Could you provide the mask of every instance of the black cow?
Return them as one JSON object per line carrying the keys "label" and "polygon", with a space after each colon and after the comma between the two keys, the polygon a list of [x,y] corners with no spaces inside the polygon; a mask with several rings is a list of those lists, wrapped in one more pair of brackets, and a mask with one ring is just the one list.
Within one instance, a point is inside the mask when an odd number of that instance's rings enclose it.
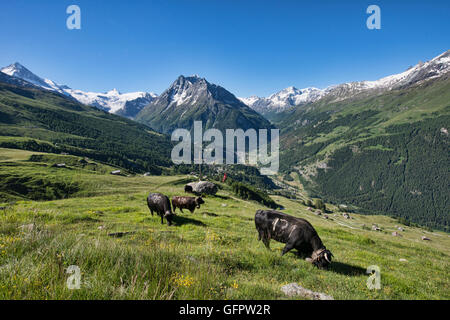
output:
{"label": "black cow", "polygon": [[174,215],[171,208],[170,202],[168,197],[160,193],[150,193],[147,199],[147,203],[153,217],[153,211],[157,211],[156,212],[160,217],[161,215],[161,222],[163,225],[163,218],[166,218],[167,222],[169,226],[172,224],[173,217]]}
{"label": "black cow", "polygon": [[300,253],[311,257],[309,261],[319,268],[325,268],[329,266],[333,255],[323,244],[314,227],[306,220],[301,218],[297,218],[274,210],[257,210],[255,216],[255,225],[259,235],[258,240],[262,240],[266,247],[270,250],[270,240],[272,239],[286,244],[282,252],[282,255],[295,248]]}

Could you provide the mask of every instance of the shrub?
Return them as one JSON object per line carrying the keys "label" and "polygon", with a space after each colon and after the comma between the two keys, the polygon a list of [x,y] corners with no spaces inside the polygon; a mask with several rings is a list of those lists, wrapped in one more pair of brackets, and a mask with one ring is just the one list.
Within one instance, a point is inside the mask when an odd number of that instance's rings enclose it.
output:
{"label": "shrub", "polygon": [[318,209],[325,211],[326,209],[325,203],[320,199],[315,199],[314,202],[314,206],[317,210]]}
{"label": "shrub", "polygon": [[400,223],[406,226],[411,226],[411,224],[409,220],[405,218],[401,217],[397,219],[399,223]]}
{"label": "shrub", "polygon": [[313,207],[313,204],[311,200],[309,199],[308,199],[304,201],[305,206],[309,207]]}
{"label": "shrub", "polygon": [[247,200],[253,200],[258,202],[270,208],[275,209],[279,208],[279,205],[269,197],[269,195],[263,191],[257,190],[249,186],[239,182],[233,182],[231,186],[233,191],[236,195],[242,199]]}

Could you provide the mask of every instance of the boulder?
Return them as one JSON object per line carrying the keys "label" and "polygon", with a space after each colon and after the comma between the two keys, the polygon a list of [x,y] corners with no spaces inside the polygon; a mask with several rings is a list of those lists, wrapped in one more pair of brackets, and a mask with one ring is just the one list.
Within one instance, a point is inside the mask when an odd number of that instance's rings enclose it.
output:
{"label": "boulder", "polygon": [[396,237],[401,236],[398,232],[397,232],[392,232],[392,236],[398,236]]}
{"label": "boulder", "polygon": [[372,224],[372,230],[375,231],[381,231],[381,227],[380,229],[375,223],[373,226]]}
{"label": "boulder", "polygon": [[52,167],[59,168],[65,168],[67,167],[65,163],[60,163],[58,164],[53,164]]}
{"label": "boulder", "polygon": [[281,288],[281,291],[289,297],[295,296],[299,296],[307,298],[314,300],[334,300],[332,296],[329,296],[323,293],[311,291],[311,290],[304,288],[296,283],[291,283],[286,285]]}
{"label": "boulder", "polygon": [[431,239],[425,236],[422,236],[421,238],[422,240],[431,241]]}
{"label": "boulder", "polygon": [[185,190],[189,189],[189,187],[191,187],[193,192],[197,194],[201,194],[214,195],[218,192],[218,187],[214,183],[207,181],[201,181],[197,182],[194,182],[190,183],[185,186]]}
{"label": "boulder", "polygon": [[23,232],[32,232],[35,228],[36,226],[33,222],[32,224],[28,224],[19,226],[19,229]]}
{"label": "boulder", "polygon": [[127,235],[133,234],[136,232],[117,232],[113,233],[109,233],[108,236],[118,238],[120,238]]}

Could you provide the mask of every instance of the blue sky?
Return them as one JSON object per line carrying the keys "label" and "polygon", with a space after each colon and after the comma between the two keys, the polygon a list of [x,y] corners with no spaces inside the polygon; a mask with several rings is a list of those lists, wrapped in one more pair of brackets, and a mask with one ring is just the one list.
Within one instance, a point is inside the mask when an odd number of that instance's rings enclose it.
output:
{"label": "blue sky", "polygon": [[[44,0],[16,0],[0,2],[0,65],[5,66],[18,61],[38,75],[77,89],[103,92],[117,87],[121,92],[142,91],[162,92],[181,74],[188,75],[197,74],[212,82],[223,86],[238,96],[266,96],[289,86],[304,87],[313,86],[321,88],[338,83],[361,80],[374,80],[387,75],[400,72],[422,60],[428,60],[450,48],[450,1],[390,0],[386,1],[286,0],[160,0],[156,1]],[[68,30],[66,26],[66,8],[72,4],[80,5],[81,10],[82,30]],[[381,30],[368,30],[366,26],[366,9],[371,3],[381,7]]]}

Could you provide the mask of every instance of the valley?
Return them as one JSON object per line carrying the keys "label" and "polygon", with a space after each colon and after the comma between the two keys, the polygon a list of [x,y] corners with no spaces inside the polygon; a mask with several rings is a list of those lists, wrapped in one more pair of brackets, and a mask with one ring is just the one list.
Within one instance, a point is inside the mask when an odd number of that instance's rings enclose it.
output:
{"label": "valley", "polygon": [[[169,140],[169,135],[179,127],[194,132],[194,121],[202,121],[203,129],[280,129],[280,176],[298,175],[296,188],[302,190],[300,198],[322,198],[329,203],[350,205],[367,214],[382,214],[405,219],[412,223],[445,231],[449,231],[448,198],[448,134],[450,90],[449,83],[450,50],[428,61],[419,63],[404,72],[373,81],[363,81],[334,85],[324,89],[290,87],[266,98],[238,98],[225,89],[197,76],[180,76],[161,95],[149,94],[150,100],[146,101],[140,93],[120,94],[116,89],[104,95],[106,105],[74,95],[68,96],[69,89],[35,75],[18,63],[2,68],[0,89],[2,108],[0,115],[0,133],[3,137],[0,146],[30,149],[35,151],[68,152],[75,155],[82,155],[136,172],[147,172],[155,174],[173,174],[169,151],[175,144]],[[118,96],[133,98],[124,100]]]}
{"label": "valley", "polygon": [[390,91],[384,94],[348,99],[336,102],[322,101],[297,109],[276,125],[282,128],[281,137],[281,171],[286,173],[297,172],[312,196],[319,196],[336,204],[350,204],[358,206],[361,211],[368,213],[382,213],[408,219],[412,222],[443,230],[448,230],[449,222],[448,207],[448,171],[449,163],[448,150],[450,141],[446,131],[450,121],[450,79],[446,76],[410,87]]}

